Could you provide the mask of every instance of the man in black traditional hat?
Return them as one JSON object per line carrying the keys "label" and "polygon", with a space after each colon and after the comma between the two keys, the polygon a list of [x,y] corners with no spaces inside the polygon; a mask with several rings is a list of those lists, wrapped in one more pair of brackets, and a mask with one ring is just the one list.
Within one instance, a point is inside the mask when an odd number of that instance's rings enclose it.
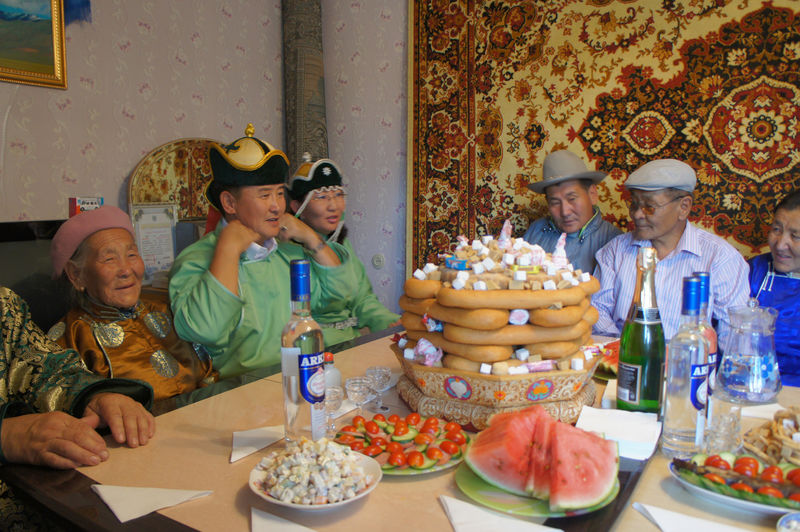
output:
{"label": "man in black traditional hat", "polygon": [[[342,297],[356,289],[347,269],[338,266],[349,261],[349,253],[342,245],[325,242],[316,231],[297,218],[286,213],[285,185],[288,174],[288,161],[284,153],[254,137],[250,124],[245,136],[226,146],[212,144],[209,155],[213,178],[206,190],[206,198],[222,214],[223,220],[215,230],[185,249],[177,258],[171,272],[169,291],[176,330],[181,338],[204,345],[210,353],[214,367],[222,378],[238,375],[251,369],[271,366],[279,370],[280,360],[281,332],[290,317],[290,260],[304,258],[311,259],[311,306],[313,311],[322,299]],[[289,245],[290,239],[302,246]]]}
{"label": "man in black traditional hat", "polygon": [[595,253],[609,241],[622,232],[604,219],[597,205],[598,198],[597,185],[607,174],[597,171],[589,171],[583,161],[576,155],[566,150],[558,150],[546,155],[543,166],[543,180],[527,185],[534,192],[545,194],[550,216],[541,218],[533,222],[523,237],[527,242],[541,246],[547,252],[552,252],[562,232],[567,234],[565,249],[568,258],[575,268],[592,273],[596,264]]}

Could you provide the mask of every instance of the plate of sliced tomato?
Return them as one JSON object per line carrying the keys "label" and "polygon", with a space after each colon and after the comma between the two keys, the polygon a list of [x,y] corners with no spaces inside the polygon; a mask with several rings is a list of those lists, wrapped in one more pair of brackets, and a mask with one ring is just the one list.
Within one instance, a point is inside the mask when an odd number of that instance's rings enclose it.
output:
{"label": "plate of sliced tomato", "polygon": [[358,415],[354,417],[351,424],[344,426],[338,431],[335,441],[373,458],[380,464],[384,475],[391,476],[416,475],[432,473],[453,467],[461,462],[470,438],[458,423],[452,422],[436,417],[424,417],[417,413],[411,413],[404,417],[394,414],[387,416],[375,414],[370,420]]}
{"label": "plate of sliced tomato", "polygon": [[671,475],[687,490],[702,497],[730,506],[770,515],[778,515],[793,511],[800,510],[800,469],[790,464],[768,465],[749,455],[734,455],[730,453],[721,453],[721,455],[696,455],[690,460],[673,460],[669,467]]}

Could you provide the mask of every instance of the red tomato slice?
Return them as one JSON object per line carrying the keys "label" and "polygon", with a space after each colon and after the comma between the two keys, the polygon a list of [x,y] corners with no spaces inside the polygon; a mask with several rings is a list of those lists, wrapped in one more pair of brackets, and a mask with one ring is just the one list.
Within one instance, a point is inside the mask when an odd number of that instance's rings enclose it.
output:
{"label": "red tomato slice", "polygon": [[783,480],[783,471],[777,466],[771,466],[764,469],[760,476],[761,479],[767,481],[775,483],[781,483]]}
{"label": "red tomato slice", "polygon": [[415,425],[419,422],[421,418],[420,414],[416,413],[410,413],[405,419],[406,423],[411,426]]}
{"label": "red tomato slice", "polygon": [[357,427],[362,426],[365,424],[366,420],[363,416],[358,415],[353,418],[352,424]]}
{"label": "red tomato slice", "polygon": [[340,432],[349,433],[357,433],[359,432],[354,425],[348,425],[343,427],[340,430]]}
{"label": "red tomato slice", "polygon": [[725,484],[725,483],[724,479],[720,476],[714,473],[705,473],[704,478],[716,483]]}
{"label": "red tomato slice", "polygon": [[407,464],[407,460],[406,455],[402,452],[392,452],[388,460],[388,463],[395,466],[403,466]]}
{"label": "red tomato slice", "polygon": [[350,442],[350,446],[351,450],[358,451],[362,451],[365,447],[363,440],[358,440],[351,443]]}
{"label": "red tomato slice", "polygon": [[375,445],[372,445],[365,447],[361,452],[366,455],[372,457],[374,457],[382,453],[383,451],[380,446]]}
{"label": "red tomato slice", "polygon": [[442,451],[451,455],[457,454],[460,450],[459,445],[449,440],[445,440],[440,443],[440,447]]}
{"label": "red tomato slice", "polygon": [[782,498],[784,497],[781,491],[774,487],[770,486],[763,486],[757,490],[757,493],[760,494],[769,496],[777,498]]}
{"label": "red tomato slice", "polygon": [[406,434],[410,431],[409,430],[408,426],[404,424],[402,425],[401,426],[398,422],[395,427],[393,434],[397,436],[401,436]]}
{"label": "red tomato slice", "polygon": [[454,442],[459,445],[466,443],[466,439],[465,435],[461,432],[452,431],[447,433],[445,436],[446,439]]}
{"label": "red tomato slice", "polygon": [[364,425],[364,427],[367,433],[373,435],[377,435],[380,431],[381,430],[377,423],[374,421],[367,421]]}
{"label": "red tomato slice", "polygon": [[756,477],[756,469],[751,466],[747,463],[737,463],[734,467],[734,472],[750,477]]}
{"label": "red tomato slice", "polygon": [[408,453],[407,458],[407,462],[409,466],[414,467],[420,467],[424,462],[424,455],[420,452],[415,450]]}
{"label": "red tomato slice", "polygon": [[799,502],[800,502],[800,493],[792,493],[788,498],[794,501]]}
{"label": "red tomato slice", "polygon": [[378,446],[384,449],[387,445],[387,441],[385,438],[381,437],[375,437],[370,440],[370,444],[374,446]]}
{"label": "red tomato slice", "polygon": [[385,450],[388,452],[393,454],[398,453],[403,453],[405,449],[403,445],[398,442],[391,441],[386,443]]}
{"label": "red tomato slice", "polygon": [[751,493],[755,492],[754,491],[752,487],[742,482],[736,482],[732,484],[731,483],[730,487],[737,490],[741,491],[745,491]]}
{"label": "red tomato slice", "polygon": [[448,422],[444,427],[445,432],[461,431],[462,429],[461,425],[457,423],[453,422]]}
{"label": "red tomato slice", "polygon": [[439,460],[443,457],[443,453],[442,450],[437,447],[429,447],[426,452],[427,457],[434,460]]}
{"label": "red tomato slice", "polygon": [[731,464],[730,464],[718,455],[711,455],[705,460],[704,465],[714,467],[716,467],[720,469],[729,470],[731,469]]}
{"label": "red tomato slice", "polygon": [[380,422],[386,422],[386,419],[384,415],[379,413],[373,416],[373,421]]}
{"label": "red tomato slice", "polygon": [[419,433],[414,439],[414,443],[421,445],[428,445],[434,441],[434,437],[430,434],[426,433]]}
{"label": "red tomato slice", "polygon": [[388,422],[393,424],[397,422],[400,418],[400,416],[396,414],[389,415]]}
{"label": "red tomato slice", "polygon": [[760,465],[757,459],[753,457],[749,456],[742,456],[735,459],[734,467],[738,466],[742,464],[752,468],[758,472]]}

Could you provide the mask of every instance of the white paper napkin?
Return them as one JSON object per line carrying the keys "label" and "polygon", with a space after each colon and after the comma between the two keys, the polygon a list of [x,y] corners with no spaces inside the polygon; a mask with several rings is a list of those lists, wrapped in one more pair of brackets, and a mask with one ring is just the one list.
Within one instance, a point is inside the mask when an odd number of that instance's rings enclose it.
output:
{"label": "white paper napkin", "polygon": [[598,409],[584,405],[576,425],[576,426],[584,430],[602,433],[606,439],[617,441],[619,445],[619,456],[640,460],[644,460],[650,457],[655,449],[661,432],[661,424],[657,419],[656,414],[606,409]]}
{"label": "white paper napkin", "polygon": [[123,523],[155,511],[208,495],[214,491],[202,491],[156,488],[147,488],[94,484],[90,486],[107,505],[118,518]]}
{"label": "white paper napkin", "polygon": [[610,379],[607,383],[606,387],[603,394],[601,401],[601,407],[605,409],[615,409],[616,407],[617,379]]}
{"label": "white paper napkin", "polygon": [[560,531],[560,530],[535,523],[500,514],[448,496],[440,495],[439,499],[455,532],[481,532],[492,531],[515,532],[550,531]]}
{"label": "white paper napkin", "polygon": [[259,510],[255,508],[251,508],[251,532],[272,532],[277,530],[287,532],[313,532],[313,529],[304,526],[287,520],[275,515]]}
{"label": "white paper napkin", "polygon": [[774,415],[776,412],[786,408],[777,403],[770,403],[761,405],[747,406],[742,408],[741,413],[742,417],[749,417],[760,418],[770,420],[774,419]]}
{"label": "white paper napkin", "polygon": [[337,419],[342,416],[357,408],[357,405],[348,399],[344,399],[340,408],[333,414],[333,419]]}
{"label": "white paper napkin", "polygon": [[233,438],[232,449],[230,459],[230,464],[261,449],[279,440],[284,437],[284,427],[281,425],[276,425],[243,431],[233,432]]}
{"label": "white paper napkin", "polygon": [[663,532],[684,532],[691,531],[714,532],[737,532],[742,529],[730,526],[664,509],[656,506],[643,504],[635,501],[632,506]]}

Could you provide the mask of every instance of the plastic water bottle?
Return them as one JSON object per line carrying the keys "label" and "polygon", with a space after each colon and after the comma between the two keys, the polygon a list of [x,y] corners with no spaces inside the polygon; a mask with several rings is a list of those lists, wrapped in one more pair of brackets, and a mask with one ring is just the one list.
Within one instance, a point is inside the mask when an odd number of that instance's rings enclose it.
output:
{"label": "plastic water bottle", "polygon": [[681,324],[678,331],[669,342],[668,355],[666,367],[666,390],[661,447],[665,455],[671,458],[688,458],[701,451],[704,443],[707,397],[708,357],[709,345],[698,325],[700,310],[700,280],[696,277],[686,277],[683,281],[683,294]]}
{"label": "plastic water bottle", "polygon": [[650,247],[641,247],[636,261],[638,268],[633,300],[621,334],[618,371],[617,400],[617,408],[623,410],[632,410],[656,413],[660,412],[665,356],[665,340],[655,293],[656,249]]}
{"label": "plastic water bottle", "polygon": [[326,382],[323,366],[324,341],[320,327],[310,315],[310,264],[308,260],[292,260],[290,266],[291,270],[291,293],[292,315],[282,332],[282,366],[285,422],[285,439],[295,442],[304,436],[314,440],[324,437],[326,432],[325,388]]}
{"label": "plastic water bottle", "polygon": [[324,352],[324,370],[326,386],[326,389],[333,387],[342,387],[342,379],[340,370],[334,366],[334,355],[330,352]]}

